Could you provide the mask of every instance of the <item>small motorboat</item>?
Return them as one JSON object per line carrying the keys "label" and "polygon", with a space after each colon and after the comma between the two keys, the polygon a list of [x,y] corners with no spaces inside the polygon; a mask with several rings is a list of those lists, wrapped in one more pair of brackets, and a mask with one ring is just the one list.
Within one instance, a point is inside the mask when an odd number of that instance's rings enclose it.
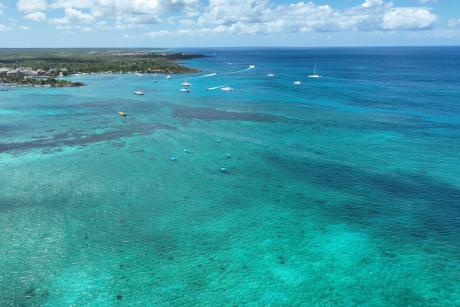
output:
{"label": "small motorboat", "polygon": [[300,85],[303,83],[300,81],[295,81],[294,84],[296,85]]}
{"label": "small motorboat", "polygon": [[126,117],[128,115],[124,112],[121,111],[117,113],[122,117]]}
{"label": "small motorboat", "polygon": [[220,89],[225,92],[230,92],[234,90],[233,88],[229,87],[224,87]]}
{"label": "small motorboat", "polygon": [[144,94],[144,92],[142,91],[135,91],[134,94],[136,95],[143,96]]}

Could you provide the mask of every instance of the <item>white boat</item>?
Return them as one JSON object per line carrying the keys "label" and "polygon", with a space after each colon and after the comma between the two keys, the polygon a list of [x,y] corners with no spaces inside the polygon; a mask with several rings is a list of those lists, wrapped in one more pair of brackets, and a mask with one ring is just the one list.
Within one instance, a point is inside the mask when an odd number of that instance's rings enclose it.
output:
{"label": "white boat", "polygon": [[316,63],[315,65],[313,74],[308,76],[309,78],[313,78],[316,79],[320,78],[320,75],[316,73]]}
{"label": "white boat", "polygon": [[295,81],[294,84],[296,85],[300,85],[303,83],[300,81]]}
{"label": "white boat", "polygon": [[181,84],[183,87],[190,87],[191,85],[189,82],[185,81]]}
{"label": "white boat", "polygon": [[221,90],[225,92],[230,92],[234,90],[233,88],[229,87],[222,87]]}
{"label": "white boat", "polygon": [[191,90],[187,88],[183,88],[179,90],[182,92],[190,93],[191,91]]}
{"label": "white boat", "polygon": [[171,79],[172,78],[169,74],[168,76],[167,74],[166,79]]}
{"label": "white boat", "polygon": [[137,95],[141,96],[145,94],[144,93],[143,91],[135,91],[134,94]]}

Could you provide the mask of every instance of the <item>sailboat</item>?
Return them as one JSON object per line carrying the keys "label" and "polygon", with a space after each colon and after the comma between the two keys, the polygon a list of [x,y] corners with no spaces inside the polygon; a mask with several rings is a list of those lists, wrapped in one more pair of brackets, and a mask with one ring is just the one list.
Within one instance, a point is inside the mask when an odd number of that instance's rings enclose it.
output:
{"label": "sailboat", "polygon": [[317,79],[320,78],[320,75],[316,73],[316,67],[317,65],[315,64],[314,70],[313,74],[308,76],[309,78],[313,78]]}

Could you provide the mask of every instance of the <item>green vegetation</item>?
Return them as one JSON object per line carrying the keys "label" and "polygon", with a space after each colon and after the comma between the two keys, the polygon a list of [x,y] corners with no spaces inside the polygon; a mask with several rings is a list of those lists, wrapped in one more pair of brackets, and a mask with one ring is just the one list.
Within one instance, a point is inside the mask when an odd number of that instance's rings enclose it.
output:
{"label": "green vegetation", "polygon": [[181,65],[178,61],[191,59],[202,56],[189,53],[154,51],[142,49],[31,49],[0,49],[0,82],[20,84],[62,86],[79,86],[83,84],[56,79],[57,77],[80,73],[127,73],[131,72],[148,73],[165,73],[169,74],[182,73],[192,73],[198,70]]}
{"label": "green vegetation", "polygon": [[0,83],[4,83],[20,85],[30,85],[58,87],[75,87],[82,86],[85,84],[81,82],[75,82],[53,78],[53,77],[41,79],[29,78],[22,76],[18,75],[16,76],[0,76]]}
{"label": "green vegetation", "polygon": [[29,67],[33,69],[42,69],[46,71],[66,68],[69,73],[94,73],[111,71],[114,72],[140,72],[147,73],[151,72],[172,73],[185,73],[196,72],[196,70],[191,68],[186,67],[177,63],[177,61],[195,58],[201,56],[187,53],[167,53],[137,49],[119,50],[97,49],[94,50],[84,49],[4,49],[0,51],[0,67],[18,68],[19,67]]}

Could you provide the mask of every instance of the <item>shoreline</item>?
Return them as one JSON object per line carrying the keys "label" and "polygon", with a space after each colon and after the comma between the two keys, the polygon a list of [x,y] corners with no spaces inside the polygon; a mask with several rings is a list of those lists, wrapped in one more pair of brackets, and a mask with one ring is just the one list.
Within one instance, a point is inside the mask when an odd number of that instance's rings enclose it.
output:
{"label": "shoreline", "polygon": [[[3,82],[0,77],[0,91],[9,90],[9,88],[22,88],[26,87],[55,88],[72,87],[76,87],[87,86],[87,83],[82,82],[78,81],[69,81],[71,80],[53,78],[55,81],[62,81],[54,84],[52,83],[46,83],[42,84],[34,83],[12,82]],[[171,74],[163,72],[162,73],[144,72],[93,72],[89,73],[79,73],[69,74],[64,77],[69,78],[83,76],[87,76],[110,75],[129,75],[136,76],[137,74],[154,75],[165,75],[163,76],[172,75],[182,75],[187,73],[171,73]],[[195,74],[201,71],[200,70],[196,70]],[[141,78],[145,76],[137,76]]]}
{"label": "shoreline", "polygon": [[55,50],[34,51],[26,50],[21,50],[8,53],[0,54],[0,84],[12,84],[18,86],[57,87],[77,87],[86,85],[81,82],[75,82],[59,78],[71,76],[101,74],[165,74],[169,75],[195,73],[200,71],[195,68],[185,66],[182,61],[205,57],[205,55],[191,53],[177,52],[172,53],[123,50],[87,51],[72,50],[64,52]]}

